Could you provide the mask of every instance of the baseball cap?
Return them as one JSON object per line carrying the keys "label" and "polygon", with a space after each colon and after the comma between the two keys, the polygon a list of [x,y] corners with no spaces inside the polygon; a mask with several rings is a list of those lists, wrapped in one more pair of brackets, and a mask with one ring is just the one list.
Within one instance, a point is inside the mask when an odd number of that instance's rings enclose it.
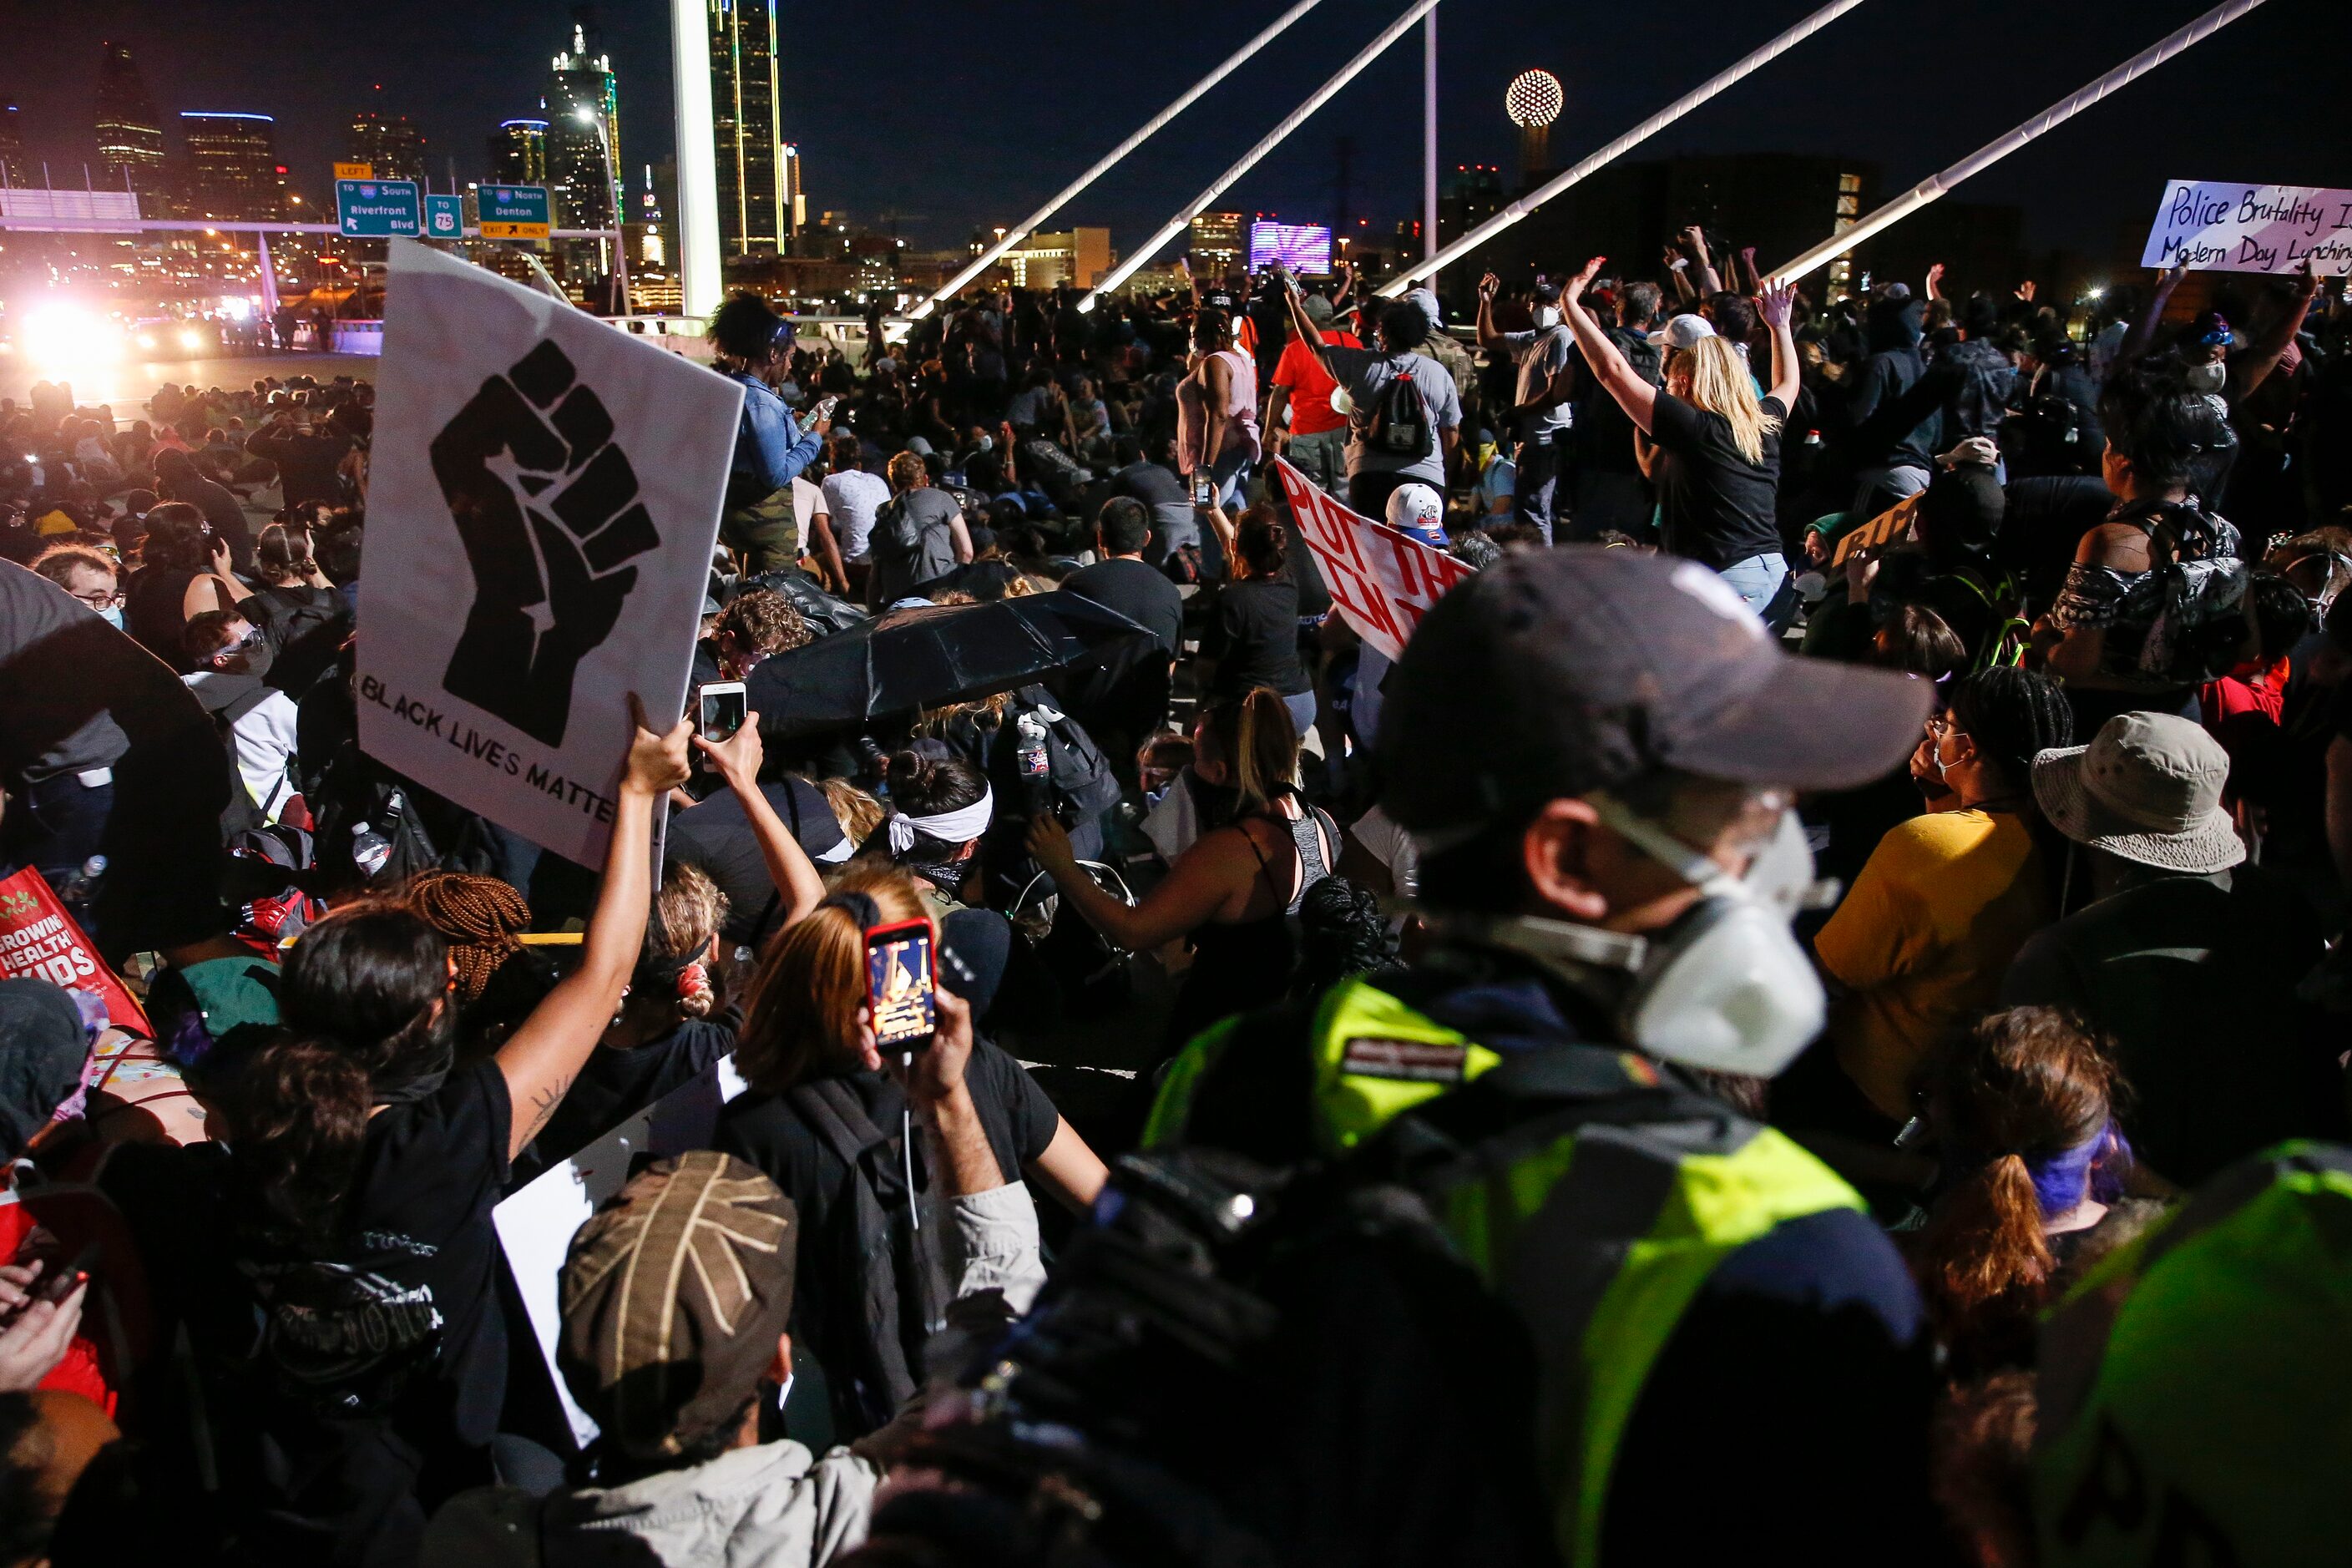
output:
{"label": "baseball cap", "polygon": [[1933,693],[1927,683],[1893,673],[1783,653],[1754,614],[1717,574],[1696,562],[1581,544],[1513,553],[1448,592],[1423,617],[1388,681],[1376,749],[1386,782],[1381,801],[1399,825],[1423,834],[1476,826],[1547,800],[1620,785],[1662,766],[1763,786],[1843,790],[1890,772],[1914,749]]}
{"label": "baseball cap", "polygon": [[1334,318],[1334,309],[1330,300],[1319,294],[1307,294],[1303,302],[1304,311],[1309,321],[1319,328],[1327,328]]}
{"label": "baseball cap", "polygon": [[712,1151],[698,1151],[649,1164],[579,1229],[561,1273],[562,1330],[557,1363],[574,1397],[619,1451],[641,1459],[672,1458],[714,1431],[740,1421],[763,1369],[772,1363],[792,1307],[797,1241],[795,1206],[766,1175],[742,1161]]}
{"label": "baseball cap", "polygon": [[1419,483],[1407,483],[1392,492],[1386,505],[1386,521],[1392,527],[1426,544],[1444,549],[1449,542],[1443,525],[1444,500],[1433,487]]}
{"label": "baseball cap", "polygon": [[1559,285],[1544,280],[1539,280],[1532,286],[1531,296],[1536,302],[1548,304],[1556,303],[1561,295]]}
{"label": "baseball cap", "polygon": [[1702,340],[1717,335],[1714,327],[1703,317],[1686,313],[1673,316],[1664,327],[1648,334],[1648,342],[1654,347],[1685,350],[1693,348]]}

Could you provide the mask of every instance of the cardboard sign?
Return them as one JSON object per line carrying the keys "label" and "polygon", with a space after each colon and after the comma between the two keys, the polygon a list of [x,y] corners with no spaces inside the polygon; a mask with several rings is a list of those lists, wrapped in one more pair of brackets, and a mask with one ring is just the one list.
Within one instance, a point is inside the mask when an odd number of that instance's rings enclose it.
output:
{"label": "cardboard sign", "polygon": [[2277,274],[2300,273],[2308,260],[2321,276],[2352,274],[2352,190],[2175,180],[2167,188],[2144,252],[2144,266]]}
{"label": "cardboard sign", "polygon": [[380,367],[357,653],[361,745],[372,757],[555,853],[589,867],[602,864],[631,729],[631,693],[657,725],[681,713],[743,393],[740,385],[562,302],[415,242],[392,246],[384,351]]}
{"label": "cardboard sign", "polygon": [[581,1225],[624,1186],[640,1162],[711,1147],[719,1109],[747,1088],[730,1054],[707,1072],[632,1117],[572,1158],[553,1166],[495,1206],[492,1215],[508,1267],[538,1343],[543,1365],[582,1450],[598,1436],[598,1424],[573,1401],[555,1362],[561,1333],[560,1275],[571,1241]]}
{"label": "cardboard sign", "polygon": [[87,937],[37,869],[27,866],[0,881],[0,976],[42,980],[65,988],[89,992],[100,998],[113,1025],[152,1038],[153,1031],[142,1009],[97,952]]}
{"label": "cardboard sign", "polygon": [[1399,659],[1421,616],[1456,583],[1473,574],[1473,569],[1444,551],[1424,544],[1389,525],[1358,515],[1334,500],[1283,458],[1275,459],[1274,469],[1334,603],[1362,638],[1393,662]]}
{"label": "cardboard sign", "polygon": [[1843,566],[1850,557],[1859,552],[1874,551],[1895,542],[1908,539],[1924,491],[1906,497],[1886,510],[1841,538],[1832,557],[1832,567]]}

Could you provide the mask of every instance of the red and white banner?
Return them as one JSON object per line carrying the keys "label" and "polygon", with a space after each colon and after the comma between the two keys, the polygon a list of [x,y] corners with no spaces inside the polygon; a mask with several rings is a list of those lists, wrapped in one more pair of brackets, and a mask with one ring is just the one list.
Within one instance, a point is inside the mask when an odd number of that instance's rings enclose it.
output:
{"label": "red and white banner", "polygon": [[113,1024],[152,1037],[152,1031],[142,1008],[104,961],[37,869],[27,867],[0,881],[0,977],[38,979],[66,988],[89,992],[101,999]]}
{"label": "red and white banner", "polygon": [[1276,458],[1273,465],[1303,535],[1335,603],[1362,638],[1393,662],[1399,659],[1422,615],[1457,582],[1473,574],[1473,569],[1444,551],[1423,543],[1384,523],[1367,519],[1339,504],[1284,459]]}

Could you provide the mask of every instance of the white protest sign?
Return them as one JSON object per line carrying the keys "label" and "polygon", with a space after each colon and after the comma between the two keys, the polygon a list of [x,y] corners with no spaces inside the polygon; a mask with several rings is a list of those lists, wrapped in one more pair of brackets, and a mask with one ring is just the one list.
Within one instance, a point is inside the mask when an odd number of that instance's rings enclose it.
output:
{"label": "white protest sign", "polygon": [[719,1108],[748,1088],[729,1054],[707,1071],[612,1130],[592,1145],[550,1169],[494,1206],[493,1219],[512,1279],[526,1311],[546,1370],[578,1444],[584,1450],[598,1434],[599,1426],[573,1400],[556,1363],[556,1348],[561,1337],[560,1274],[572,1237],[597,1208],[625,1185],[638,1157],[660,1158],[711,1146]]}
{"label": "white protest sign", "polygon": [[743,392],[740,385],[552,299],[413,241],[393,240],[371,471],[357,669],[362,749],[385,764],[553,852],[590,867],[602,863],[637,694],[657,727],[681,712]]}
{"label": "white protest sign", "polygon": [[1285,460],[1276,458],[1274,468],[1304,538],[1337,606],[1365,641],[1395,662],[1422,615],[1456,582],[1474,574],[1471,568],[1444,551],[1423,543],[1387,524],[1364,518],[1336,502]]}
{"label": "white protest sign", "polygon": [[2300,272],[2308,259],[2321,275],[2352,274],[2352,190],[2175,180],[2168,186],[2143,254],[2144,266],[2281,274]]}

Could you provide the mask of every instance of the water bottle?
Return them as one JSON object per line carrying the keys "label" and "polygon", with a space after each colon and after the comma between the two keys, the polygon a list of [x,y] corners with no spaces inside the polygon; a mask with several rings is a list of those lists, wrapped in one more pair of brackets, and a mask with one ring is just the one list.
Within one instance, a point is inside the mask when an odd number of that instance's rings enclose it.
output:
{"label": "water bottle", "polygon": [[1016,765],[1026,798],[1029,815],[1034,819],[1050,807],[1049,764],[1046,748],[1046,724],[1035,711],[1024,711],[1016,717]]}
{"label": "water bottle", "polygon": [[109,865],[108,857],[94,854],[64,878],[57,890],[59,900],[76,910],[85,909],[94,900],[99,885]]}
{"label": "water bottle", "polygon": [[390,858],[392,845],[385,836],[374,830],[370,823],[363,820],[354,825],[352,830],[352,858],[364,878],[372,879],[382,870]]}

